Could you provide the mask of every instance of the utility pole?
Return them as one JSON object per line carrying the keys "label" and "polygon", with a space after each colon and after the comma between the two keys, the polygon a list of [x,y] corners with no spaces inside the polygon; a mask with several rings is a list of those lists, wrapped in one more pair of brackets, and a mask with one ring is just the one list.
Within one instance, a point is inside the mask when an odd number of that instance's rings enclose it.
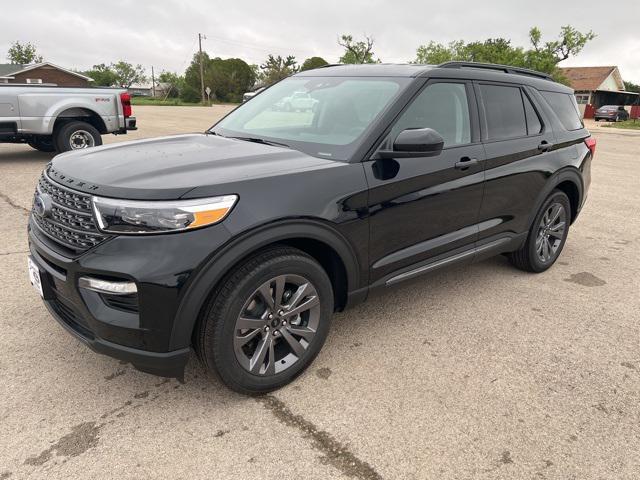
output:
{"label": "utility pole", "polygon": [[202,104],[204,105],[206,101],[205,98],[204,74],[203,58],[202,45],[202,39],[206,39],[205,35],[198,33],[199,49],[199,56],[200,72],[201,88],[201,92]]}
{"label": "utility pole", "polygon": [[156,97],[155,84],[154,66],[151,66],[152,76],[152,95],[154,99]]}

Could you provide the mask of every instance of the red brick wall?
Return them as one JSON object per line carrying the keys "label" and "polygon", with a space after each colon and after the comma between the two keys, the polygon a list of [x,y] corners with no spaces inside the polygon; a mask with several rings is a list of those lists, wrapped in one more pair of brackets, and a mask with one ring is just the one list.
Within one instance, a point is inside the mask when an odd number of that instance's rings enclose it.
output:
{"label": "red brick wall", "polygon": [[42,79],[42,83],[52,83],[60,86],[79,87],[83,87],[90,86],[90,83],[82,78],[48,66],[43,66],[20,74],[14,75],[15,79],[10,81],[10,83],[27,83],[27,79]]}

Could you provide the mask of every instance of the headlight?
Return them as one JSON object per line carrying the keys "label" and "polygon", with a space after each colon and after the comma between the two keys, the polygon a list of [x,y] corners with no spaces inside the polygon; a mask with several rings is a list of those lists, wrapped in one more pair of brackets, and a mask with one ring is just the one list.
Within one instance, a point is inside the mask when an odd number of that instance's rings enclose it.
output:
{"label": "headlight", "polygon": [[227,195],[219,197],[179,201],[144,201],[120,200],[97,197],[92,197],[93,207],[99,227],[102,231],[123,234],[138,234],[161,233],[188,230],[215,224],[223,220],[229,213],[237,201],[238,195]]}

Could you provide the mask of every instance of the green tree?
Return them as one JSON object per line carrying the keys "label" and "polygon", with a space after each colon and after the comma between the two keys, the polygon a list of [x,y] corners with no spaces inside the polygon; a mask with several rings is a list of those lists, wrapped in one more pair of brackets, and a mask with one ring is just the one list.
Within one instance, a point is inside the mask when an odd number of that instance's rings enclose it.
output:
{"label": "green tree", "polygon": [[569,57],[578,55],[586,44],[596,36],[592,31],[582,33],[570,26],[563,26],[557,39],[543,42],[541,32],[536,26],[529,31],[530,49],[512,46],[510,40],[502,38],[490,39],[467,43],[461,40],[444,45],[432,41],[426,45],[418,46],[415,63],[430,64],[438,64],[450,61],[470,61],[486,63],[495,63],[523,67],[551,74],[556,80],[567,83],[557,65]]}
{"label": "green tree", "polygon": [[116,78],[116,84],[121,87],[128,88],[133,84],[140,83],[144,83],[147,79],[145,75],[145,71],[142,65],[134,65],[122,60],[110,66],[114,73]]}
{"label": "green tree", "polygon": [[290,55],[284,58],[279,55],[276,57],[270,54],[264,64],[263,63],[260,67],[263,73],[263,80],[265,84],[271,84],[281,80],[295,73],[299,70],[294,56]]}
{"label": "green tree", "polygon": [[310,70],[322,67],[329,64],[323,57],[314,56],[307,59],[303,62],[300,68],[300,71]]}
{"label": "green tree", "polygon": [[43,61],[43,57],[37,53],[36,46],[28,42],[23,44],[16,40],[10,47],[8,51],[7,58],[11,64],[24,64],[40,63]]}
{"label": "green tree", "polygon": [[[242,98],[242,94],[251,89],[256,80],[255,70],[243,60],[236,58],[226,59],[216,58],[212,59],[203,51],[204,85],[212,89],[211,98],[221,101],[232,102],[239,102]],[[199,55],[196,52],[190,65],[185,72],[184,83],[180,93],[181,99],[185,101],[198,101],[200,97],[200,78]]]}
{"label": "green tree", "polygon": [[368,36],[365,36],[364,40],[354,41],[352,35],[343,35],[338,39],[338,44],[346,50],[339,60],[339,63],[348,64],[380,63],[380,60],[375,60],[373,51],[374,39]]}
{"label": "green tree", "polygon": [[168,85],[169,90],[167,93],[167,97],[175,98],[179,97],[182,90],[183,90],[185,81],[183,76],[178,75],[177,73],[166,71],[162,71],[158,77],[157,81],[164,84]]}
{"label": "green tree", "polygon": [[624,81],[625,90],[631,92],[640,93],[640,85],[636,84],[632,82]]}
{"label": "green tree", "polygon": [[110,66],[103,64],[94,65],[92,69],[82,72],[85,75],[93,79],[94,80],[93,85],[96,86],[102,86],[109,87],[117,84],[117,76]]}

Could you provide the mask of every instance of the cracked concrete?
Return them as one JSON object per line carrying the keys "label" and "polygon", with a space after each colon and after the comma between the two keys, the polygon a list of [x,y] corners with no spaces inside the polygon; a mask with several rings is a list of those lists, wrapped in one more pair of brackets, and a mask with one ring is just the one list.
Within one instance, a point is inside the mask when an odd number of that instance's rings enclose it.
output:
{"label": "cracked concrete", "polygon": [[[0,479],[214,478],[219,479],[475,479],[564,478],[634,480],[640,477],[640,354],[639,219],[640,137],[596,132],[599,144],[593,167],[593,182],[587,207],[572,229],[560,262],[544,275],[530,275],[512,269],[501,257],[466,268],[453,269],[401,285],[357,308],[336,315],[327,344],[312,367],[293,384],[258,400],[233,394],[205,375],[195,356],[190,359],[184,383],[143,374],[118,361],[95,354],[67,334],[49,316],[29,284],[25,268],[27,216],[35,182],[50,157],[24,146],[0,145],[0,386]],[[105,137],[106,142],[204,129],[229,108],[148,107],[135,109],[141,130],[127,137]]]}

